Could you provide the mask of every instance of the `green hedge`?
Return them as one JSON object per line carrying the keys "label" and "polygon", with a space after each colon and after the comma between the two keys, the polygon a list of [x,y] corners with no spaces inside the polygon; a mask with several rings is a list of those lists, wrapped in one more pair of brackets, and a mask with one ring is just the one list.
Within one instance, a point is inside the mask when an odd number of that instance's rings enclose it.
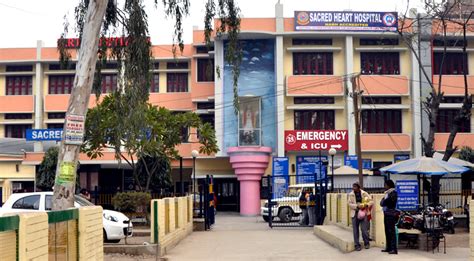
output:
{"label": "green hedge", "polygon": [[112,203],[114,207],[117,211],[124,212],[146,212],[151,200],[151,196],[149,193],[141,192],[122,192],[116,194],[112,199]]}

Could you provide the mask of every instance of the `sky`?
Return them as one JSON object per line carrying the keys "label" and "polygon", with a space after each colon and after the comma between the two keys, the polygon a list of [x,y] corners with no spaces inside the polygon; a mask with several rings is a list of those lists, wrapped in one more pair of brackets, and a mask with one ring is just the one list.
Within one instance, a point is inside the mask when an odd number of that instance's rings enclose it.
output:
{"label": "sky", "polygon": [[[56,47],[56,42],[63,30],[64,17],[68,17],[71,25],[73,22],[74,8],[79,1],[75,0],[0,0],[0,48],[13,47],[36,47],[36,40],[42,40],[47,47]],[[305,0],[280,0],[284,7],[284,17],[293,17],[295,11],[341,11],[345,10],[362,11],[391,11],[406,12],[407,1],[409,1],[410,7],[420,7],[422,0]],[[163,11],[162,1],[158,0],[159,4],[156,9],[153,0],[144,0],[149,18],[149,27],[152,44],[170,44],[172,40],[174,22],[171,18],[167,18]],[[236,0],[241,10],[243,18],[258,17],[274,17],[274,5],[278,0]],[[192,42],[192,30],[194,25],[202,29],[204,25],[204,5],[207,0],[191,0],[191,8],[190,15],[184,21],[184,40],[186,44]]]}

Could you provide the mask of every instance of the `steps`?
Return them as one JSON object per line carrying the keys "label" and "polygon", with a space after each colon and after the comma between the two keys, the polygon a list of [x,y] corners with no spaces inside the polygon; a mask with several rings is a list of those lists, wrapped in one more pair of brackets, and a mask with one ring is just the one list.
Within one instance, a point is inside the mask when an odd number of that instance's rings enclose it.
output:
{"label": "steps", "polygon": [[[348,253],[354,251],[354,244],[352,231],[340,227],[336,225],[324,225],[320,226],[314,226],[314,234],[329,244],[337,248],[344,253]],[[363,246],[363,243],[360,244]]]}

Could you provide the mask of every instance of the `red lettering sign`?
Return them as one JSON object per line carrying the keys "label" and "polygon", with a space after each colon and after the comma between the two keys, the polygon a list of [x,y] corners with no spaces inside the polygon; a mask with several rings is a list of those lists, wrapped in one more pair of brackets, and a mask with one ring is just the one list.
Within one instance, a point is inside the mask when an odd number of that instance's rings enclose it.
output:
{"label": "red lettering sign", "polygon": [[348,130],[289,130],[285,132],[285,151],[310,151],[329,150],[331,147],[339,151],[344,151],[348,150]]}
{"label": "red lettering sign", "polygon": [[[127,46],[129,42],[129,38],[127,37],[110,37],[108,38],[101,38],[100,37],[98,46],[100,47],[104,44],[107,48],[118,47],[116,46],[122,47]],[[63,39],[58,39],[58,45],[63,44],[65,48],[79,48],[81,43],[81,42],[79,38],[61,38]],[[147,38],[148,42],[150,42],[150,38]]]}

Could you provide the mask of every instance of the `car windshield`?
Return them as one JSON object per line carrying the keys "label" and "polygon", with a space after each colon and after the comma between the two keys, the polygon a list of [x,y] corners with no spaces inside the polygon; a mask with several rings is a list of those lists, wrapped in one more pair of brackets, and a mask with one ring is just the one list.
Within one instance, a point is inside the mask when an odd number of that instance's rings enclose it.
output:
{"label": "car windshield", "polygon": [[287,195],[289,197],[298,197],[302,188],[293,187],[289,187],[291,188],[288,188]]}
{"label": "car windshield", "polygon": [[85,199],[81,196],[80,195],[76,195],[75,198],[76,203],[77,203],[81,206],[94,206],[94,204],[89,201]]}

